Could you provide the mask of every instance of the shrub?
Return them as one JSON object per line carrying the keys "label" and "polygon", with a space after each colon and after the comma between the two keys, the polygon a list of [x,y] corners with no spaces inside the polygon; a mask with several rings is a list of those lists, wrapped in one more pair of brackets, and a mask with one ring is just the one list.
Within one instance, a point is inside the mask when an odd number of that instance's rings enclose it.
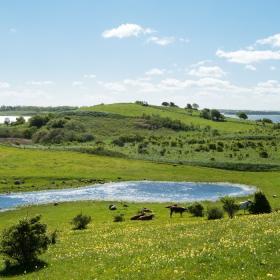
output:
{"label": "shrub", "polygon": [[51,244],[56,244],[57,242],[58,234],[58,230],[54,230],[50,235],[50,240]]}
{"label": "shrub", "polygon": [[256,192],[254,196],[254,201],[249,210],[250,212],[250,213],[254,214],[271,213],[272,211],[270,204],[266,197],[264,193],[260,192]]}
{"label": "shrub", "polygon": [[39,128],[45,125],[49,121],[50,117],[46,115],[36,115],[32,117],[29,120],[29,126],[34,127],[32,126]]}
{"label": "shrub", "polygon": [[204,209],[203,205],[197,202],[193,204],[188,207],[188,210],[193,216],[198,217],[203,217],[204,213]]}
{"label": "shrub", "polygon": [[265,151],[261,151],[259,154],[260,157],[263,158],[268,158],[269,156],[267,152]]}
{"label": "shrub", "polygon": [[225,197],[221,199],[221,201],[223,204],[223,208],[226,213],[227,213],[230,218],[233,218],[235,214],[239,209],[239,205],[235,203],[235,199],[230,197]]}
{"label": "shrub", "polygon": [[224,213],[223,210],[218,207],[214,207],[216,206],[209,208],[207,211],[207,216],[208,220],[212,220],[219,219],[223,218]]}
{"label": "shrub", "polygon": [[124,214],[119,214],[115,216],[114,217],[114,222],[121,222],[125,221]]}
{"label": "shrub", "polygon": [[72,219],[71,224],[73,224],[74,228],[73,229],[77,230],[81,230],[86,229],[88,224],[91,222],[91,216],[84,215],[81,213],[79,214]]}
{"label": "shrub", "polygon": [[34,218],[20,220],[18,224],[4,230],[0,246],[0,253],[7,257],[7,261],[14,260],[20,265],[27,266],[37,261],[38,260],[38,256],[46,251],[51,242],[50,238],[46,235],[47,226],[40,222],[41,217],[39,216],[32,217]]}

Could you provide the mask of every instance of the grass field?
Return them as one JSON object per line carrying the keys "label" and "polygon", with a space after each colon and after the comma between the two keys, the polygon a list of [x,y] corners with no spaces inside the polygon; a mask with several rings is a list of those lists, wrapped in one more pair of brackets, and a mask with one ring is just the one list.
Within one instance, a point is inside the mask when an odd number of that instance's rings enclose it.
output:
{"label": "grass field", "polygon": [[[81,203],[64,203],[57,206],[50,205],[48,206],[30,207],[24,209],[0,214],[0,230],[15,223],[21,218],[38,214],[42,214],[43,222],[48,223],[50,231],[57,229],[59,233],[59,241],[44,254],[41,259],[47,263],[46,267],[32,273],[13,275],[9,275],[9,279],[126,279],[247,279],[280,279],[280,213],[253,216],[249,215],[241,215],[232,220],[227,218],[217,221],[208,221],[204,218],[193,218],[186,214],[181,218],[175,215],[171,220],[164,204],[129,204],[129,208],[123,208],[119,202],[117,213],[124,213],[126,220],[121,223],[113,223],[114,212],[108,210],[108,202],[83,202]],[[93,220],[88,229],[83,231],[73,231],[69,222],[72,217],[81,212],[91,215]],[[142,206],[150,207],[156,214],[155,220],[143,222],[128,220]]]}
{"label": "grass field", "polygon": [[[188,161],[207,163],[222,163],[222,167],[226,168],[228,162],[237,164],[235,170],[242,164],[256,164],[261,171],[269,164],[280,165],[279,129],[274,129],[272,125],[260,125],[253,122],[229,119],[225,122],[215,122],[199,118],[199,112],[191,112],[178,108],[168,108],[153,106],[146,107],[135,104],[113,104],[82,108],[76,111],[58,113],[51,121],[56,121],[62,118],[71,124],[71,129],[64,127],[59,128],[46,125],[36,132],[48,133],[52,130],[62,137],[73,130],[77,133],[94,133],[95,139],[88,142],[75,141],[56,143],[24,143],[19,139],[13,138],[13,142],[1,141],[6,144],[0,145],[0,193],[33,190],[53,189],[83,186],[101,182],[139,180],[212,182],[226,182],[246,184],[255,186],[264,192],[272,205],[274,213],[265,215],[244,215],[241,210],[233,221],[226,218],[216,221],[207,221],[205,217],[196,219],[185,212],[183,218],[176,216],[170,219],[166,204],[154,203],[129,203],[129,208],[124,208],[120,202],[115,202],[119,209],[114,212],[108,210],[109,202],[83,202],[61,203],[57,206],[45,205],[28,207],[6,212],[0,212],[0,230],[17,223],[19,219],[37,214],[41,214],[50,231],[57,229],[59,233],[59,241],[42,256],[42,260],[46,262],[46,266],[31,273],[23,273],[8,275],[0,274],[0,278],[19,279],[197,279],[280,279],[280,212],[275,211],[280,207],[280,170],[255,172],[229,170],[187,165]],[[138,125],[146,122],[141,117],[143,113],[179,120],[186,125],[194,125],[196,129],[189,131],[175,131],[169,128],[148,129]],[[86,231],[72,231],[69,221],[80,212],[90,215],[94,219]],[[155,214],[155,220],[143,222],[139,221],[130,221],[130,217],[143,207],[151,208]],[[144,136],[142,142],[125,142],[123,146],[112,143],[117,137],[137,134]],[[29,128],[26,123],[18,127],[14,126],[9,127],[1,126],[0,134],[10,130],[23,135]],[[103,151],[118,152],[120,157],[96,155],[90,152],[97,147]],[[117,213],[125,214],[125,221],[121,223],[113,223],[113,216]],[[268,157],[259,158],[260,151],[268,151]],[[0,256],[0,267],[4,268],[4,263]],[[214,203],[203,202],[206,208]],[[215,151],[207,148],[216,145]],[[107,112],[110,114],[98,114],[94,112]],[[89,152],[84,152],[81,148],[88,148]],[[220,202],[213,202],[220,206]]]}
{"label": "grass field", "polygon": [[[217,169],[200,167],[168,164],[163,164],[137,160],[132,160],[84,154],[71,152],[55,151],[48,151],[24,149],[0,146],[0,192],[35,190],[53,188],[59,188],[75,186],[80,186],[100,181],[117,181],[140,180],[146,179],[150,180],[193,181],[219,182],[223,181],[235,183],[241,183],[256,186],[264,191],[271,200],[272,205],[276,206],[279,205],[280,189],[280,172],[247,172],[229,171]],[[24,183],[15,186],[15,180],[22,180]],[[279,197],[271,199],[275,194]]]}

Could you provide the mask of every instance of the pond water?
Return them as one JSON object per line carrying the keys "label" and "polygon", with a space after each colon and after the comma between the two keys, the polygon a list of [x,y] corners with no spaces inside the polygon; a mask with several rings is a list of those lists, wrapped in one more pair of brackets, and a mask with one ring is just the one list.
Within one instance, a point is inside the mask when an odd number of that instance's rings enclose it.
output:
{"label": "pond water", "polygon": [[[261,115],[263,114],[248,114],[247,117],[248,115],[248,120],[255,120],[253,121],[265,118],[269,119],[276,123],[279,123],[280,121],[280,115],[278,114],[273,115],[271,114],[272,115],[267,114]],[[223,114],[227,117],[235,118],[239,118],[235,115],[233,114]]]}
{"label": "pond water", "polygon": [[182,182],[170,182],[148,181],[132,181],[128,182],[124,182],[100,184],[85,187],[70,189],[51,190],[31,192],[12,193],[0,195],[0,207],[2,211],[20,206],[36,204],[42,204],[69,201],[96,200],[102,201],[151,202],[184,202],[208,200],[213,201],[218,199],[226,195],[235,196],[245,196],[255,192],[255,188],[250,186],[244,185],[225,183],[204,183]]}
{"label": "pond water", "polygon": [[[7,118],[8,119],[11,121],[9,122],[15,122],[17,117],[20,117],[18,116],[0,116],[0,124],[3,124]],[[29,116],[23,116],[23,117],[27,122],[30,117],[31,116]]]}

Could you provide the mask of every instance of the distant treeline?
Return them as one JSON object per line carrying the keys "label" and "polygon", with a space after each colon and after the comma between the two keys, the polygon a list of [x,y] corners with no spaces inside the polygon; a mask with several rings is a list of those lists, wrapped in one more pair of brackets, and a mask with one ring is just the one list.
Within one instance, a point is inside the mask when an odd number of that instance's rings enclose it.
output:
{"label": "distant treeline", "polygon": [[6,112],[7,111],[19,111],[38,112],[53,112],[66,111],[70,111],[78,109],[78,107],[70,106],[59,106],[55,107],[47,106],[49,107],[31,106],[7,106],[3,105],[1,106],[0,107],[0,111]]}

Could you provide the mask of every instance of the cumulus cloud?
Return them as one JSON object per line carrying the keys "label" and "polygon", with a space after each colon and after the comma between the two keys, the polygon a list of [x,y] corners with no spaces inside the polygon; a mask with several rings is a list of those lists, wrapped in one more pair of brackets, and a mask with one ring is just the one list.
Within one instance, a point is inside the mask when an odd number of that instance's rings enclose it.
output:
{"label": "cumulus cloud", "polygon": [[280,82],[276,80],[269,80],[267,81],[256,84],[258,85],[255,88],[256,92],[260,93],[261,94],[280,94]]}
{"label": "cumulus cloud", "polygon": [[149,38],[148,38],[147,42],[149,42],[162,46],[166,46],[175,42],[175,38],[173,37],[163,37],[153,36]]}
{"label": "cumulus cloud", "polygon": [[102,34],[103,37],[106,38],[119,38],[119,39],[131,37],[137,37],[142,34],[149,34],[153,32],[153,30],[149,28],[145,28],[137,24],[129,23],[125,23],[127,24],[122,24],[119,26],[118,27],[107,30],[105,30]]}
{"label": "cumulus cloud", "polygon": [[84,82],[82,81],[73,81],[72,84],[73,87],[80,87],[84,85]]}
{"label": "cumulus cloud", "polygon": [[190,75],[198,77],[209,77],[220,78],[226,75],[226,72],[222,71],[224,70],[218,66],[200,66],[190,70],[188,73]]}
{"label": "cumulus cloud", "polygon": [[1,82],[0,80],[0,88],[5,89],[6,88],[10,88],[10,84],[6,82]]}
{"label": "cumulus cloud", "polygon": [[54,82],[49,80],[43,81],[33,81],[35,80],[26,82],[27,85],[36,86],[45,86],[52,85],[56,84]]}
{"label": "cumulus cloud", "polygon": [[265,45],[271,45],[271,46],[276,48],[280,47],[280,33],[276,34],[272,36],[269,36],[269,37],[258,40],[257,40],[256,44]]}
{"label": "cumulus cloud", "polygon": [[231,62],[242,64],[248,64],[255,63],[268,60],[280,60],[280,51],[264,50],[241,50],[229,52],[225,52],[225,51],[219,49],[218,51],[217,49],[216,55],[221,58],[224,58]]}
{"label": "cumulus cloud", "polygon": [[120,82],[107,82],[99,81],[98,84],[102,86],[106,89],[110,91],[117,92],[122,92],[126,90],[126,88],[124,84]]}
{"label": "cumulus cloud", "polygon": [[145,74],[149,76],[156,76],[163,75],[165,73],[165,69],[153,68],[149,70],[145,73]]}
{"label": "cumulus cloud", "polygon": [[96,77],[96,75],[94,74],[84,74],[83,78],[84,77],[86,79],[95,79]]}
{"label": "cumulus cloud", "polygon": [[247,70],[255,71],[258,69],[254,66],[249,64],[250,65],[246,65],[245,68]]}

